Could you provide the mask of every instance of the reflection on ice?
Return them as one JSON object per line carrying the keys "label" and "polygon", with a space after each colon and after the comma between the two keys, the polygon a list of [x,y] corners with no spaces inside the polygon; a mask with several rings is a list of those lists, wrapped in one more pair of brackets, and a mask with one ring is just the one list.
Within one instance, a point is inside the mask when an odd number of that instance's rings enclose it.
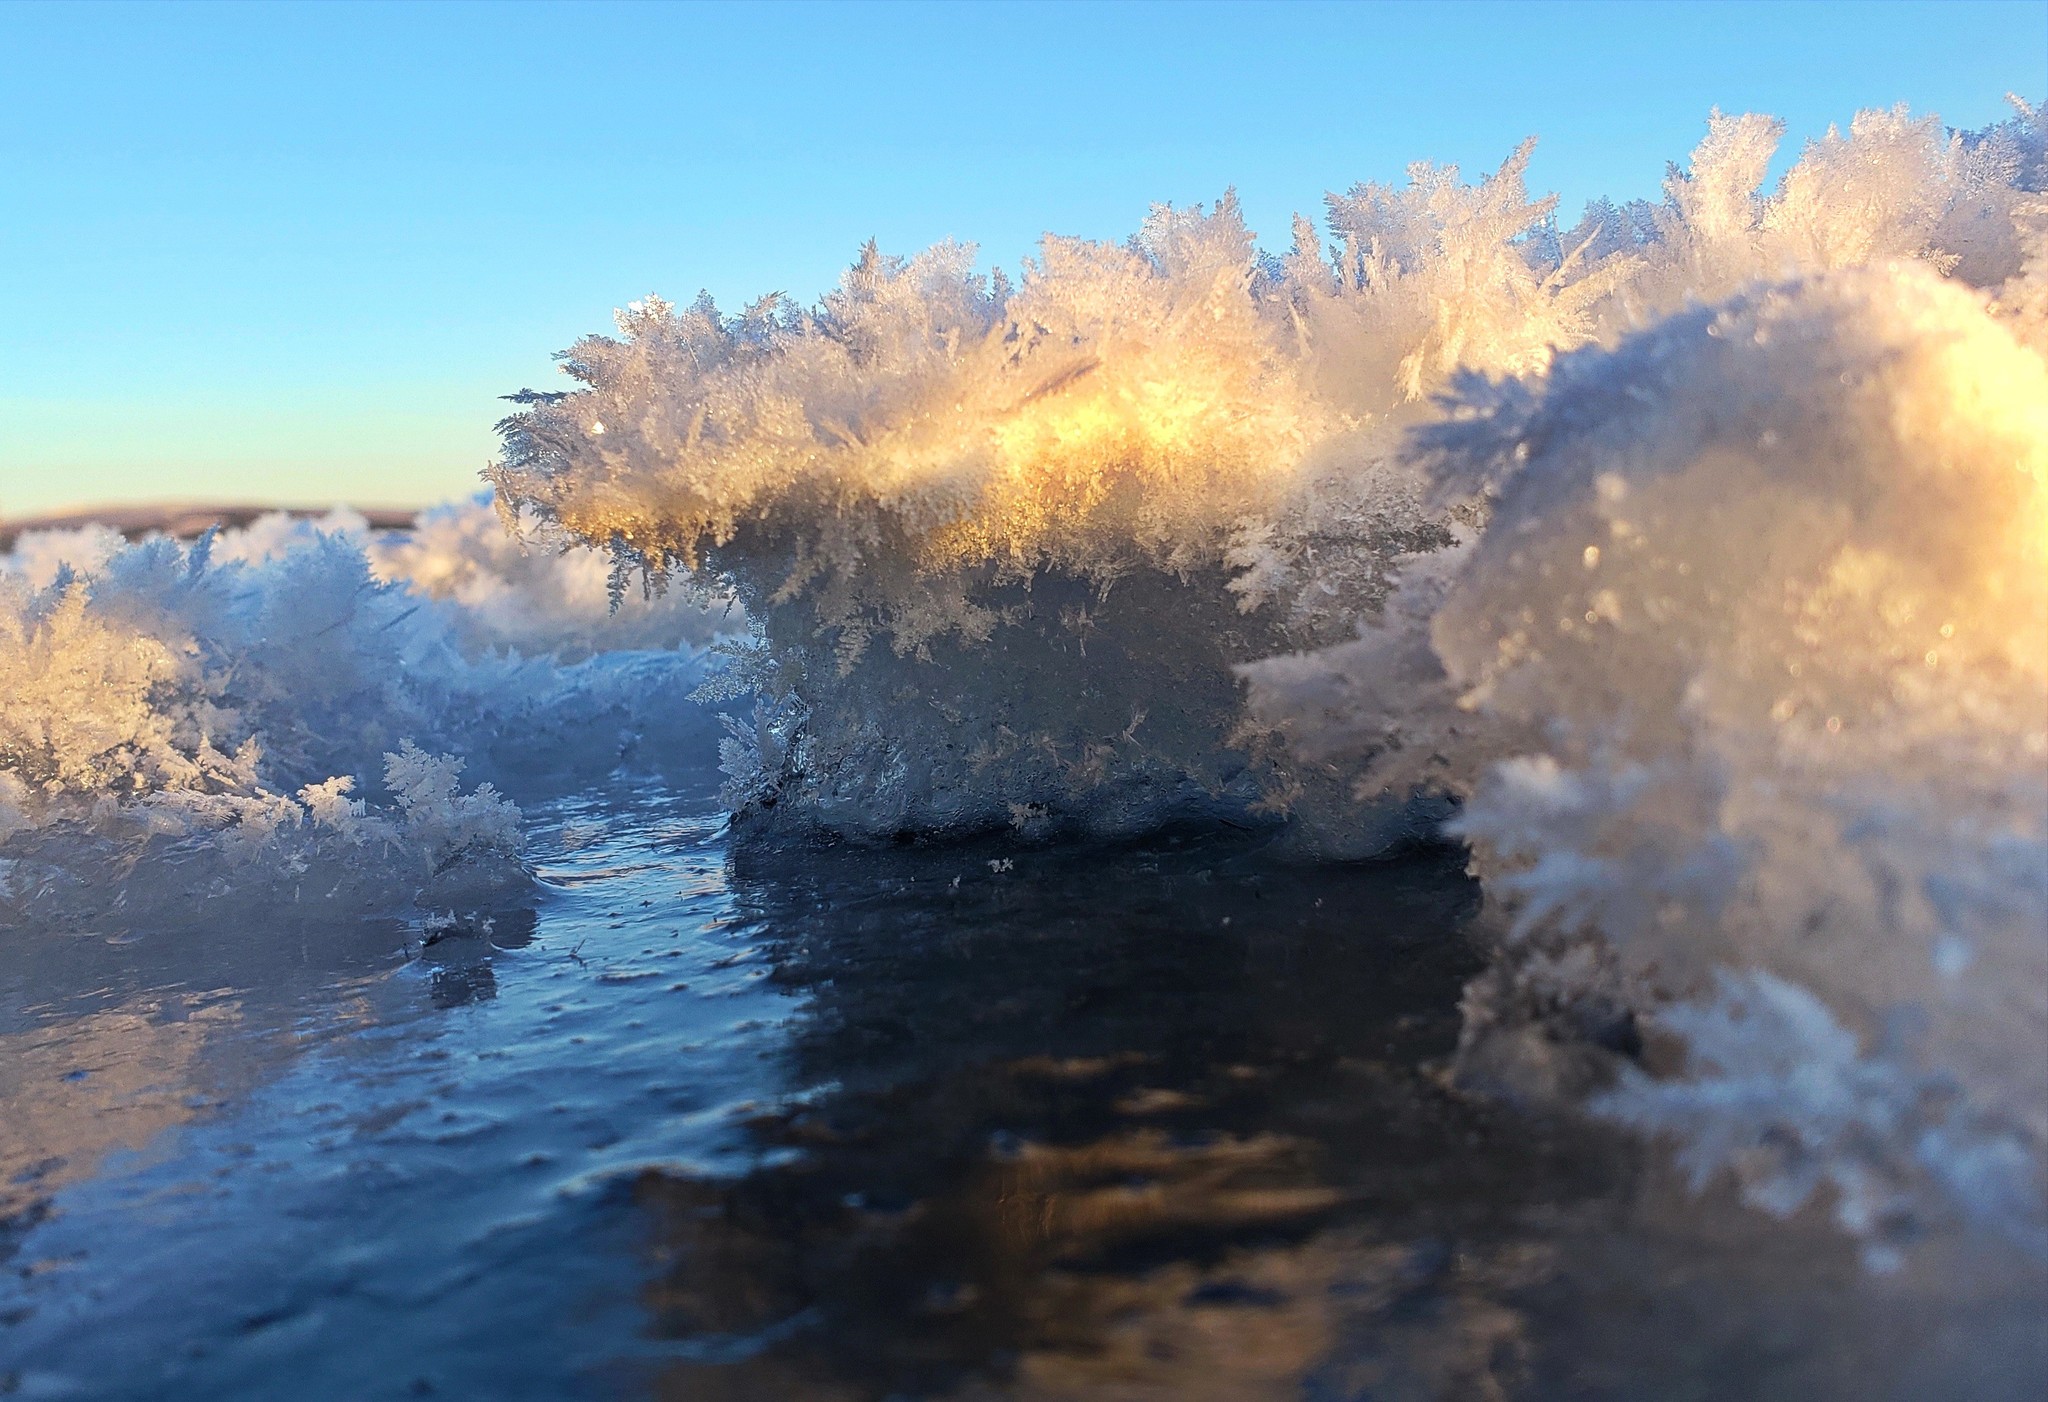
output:
{"label": "reflection on ice", "polygon": [[1277,871],[1243,843],[1188,840],[1091,857],[1044,852],[986,863],[975,853],[811,860],[799,869],[741,870],[740,899],[773,930],[780,977],[810,999],[790,1059],[831,1087],[799,1108],[755,1123],[759,1143],[795,1153],[733,1183],[649,1173],[638,1185],[659,1273],[647,1296],[655,1327],[684,1346],[660,1390],[671,1397],[961,1395],[1242,1397],[1296,1393],[1338,1357],[1347,1320],[1399,1306],[1425,1341],[1373,1375],[1416,1396],[1482,1395],[1525,1374],[1519,1324],[1470,1280],[1525,1270],[1515,1221],[1536,1204],[1580,1199],[1609,1185],[1586,1143],[1541,1134],[1444,1089],[1433,1072],[1457,1041],[1457,994],[1477,955],[1451,934],[1474,913],[1475,891],[1444,855],[1376,868]]}
{"label": "reflection on ice", "polygon": [[826,1398],[1644,1397],[1708,1390],[1755,1397],[2012,1397],[2045,1377],[2038,1276],[2004,1261],[1918,1258],[1902,1276],[1874,1281],[1816,1210],[1783,1225],[1744,1211],[1731,1194],[1700,1201],[1624,1132],[1468,1096],[1443,1073],[1461,1031],[1459,999],[1493,929],[1455,855],[1429,851],[1370,867],[1281,868],[1246,834],[1169,837],[1110,851],[1016,847],[728,853],[718,813],[648,787],[534,808],[538,905],[447,929],[375,921],[331,927],[12,941],[0,966],[6,1193],[0,1237],[0,1385],[30,1393],[166,1397],[609,1396]]}
{"label": "reflection on ice", "polygon": [[785,1057],[793,1082],[817,1089],[749,1126],[762,1166],[735,1179],[648,1169],[634,1185],[652,1278],[643,1295],[651,1331],[674,1350],[653,1388],[660,1397],[1385,1398],[1720,1395],[1807,1397],[2005,1396],[2045,1370],[2025,1283],[1991,1263],[1934,1262],[1924,1276],[1875,1284],[1818,1213],[1767,1224],[1725,1197],[1700,1201],[1612,1128],[1518,1113],[1459,1092],[1442,1073],[1459,1035],[1459,990],[1478,962],[1475,889],[1450,856],[1308,873],[1273,868],[1243,841],[1183,840],[1104,854],[866,853],[739,861],[735,895],[769,938],[777,979],[807,999]]}
{"label": "reflection on ice", "polygon": [[[164,1131],[194,1114],[196,1062],[207,1039],[237,1022],[239,1010],[233,1001],[173,1000],[168,1005],[141,1001],[84,1017],[58,1031],[40,1030],[0,1035],[0,1100],[7,1112],[0,1120],[0,1223],[33,1215],[50,1192],[93,1174],[110,1151],[142,1149]],[[0,1234],[0,1258],[9,1254],[5,1236]]]}
{"label": "reflection on ice", "polygon": [[[457,1396],[576,1395],[611,1357],[633,1354],[637,1318],[613,1180],[650,1161],[710,1169],[732,1139],[733,1105],[764,1100],[760,1052],[787,1004],[724,928],[718,816],[658,790],[610,791],[533,810],[541,902],[458,925],[333,921],[132,934],[117,948],[100,937],[0,936],[0,1059],[7,1184],[0,1220],[0,1393],[187,1398],[238,1396],[377,1397],[433,1389]],[[556,833],[578,821],[598,835],[571,853]],[[603,868],[616,875],[579,886],[550,878]]]}

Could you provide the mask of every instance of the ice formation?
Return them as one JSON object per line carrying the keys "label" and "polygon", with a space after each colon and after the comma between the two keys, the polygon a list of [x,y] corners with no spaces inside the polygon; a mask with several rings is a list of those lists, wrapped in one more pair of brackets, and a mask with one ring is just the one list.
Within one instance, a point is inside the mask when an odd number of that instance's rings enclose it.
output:
{"label": "ice formation", "polygon": [[[1595,1103],[1610,1115],[1676,1137],[1697,1179],[1730,1170],[1758,1206],[1789,1213],[1818,1194],[1882,1265],[1929,1224],[1962,1216],[2038,1251],[2048,1249],[2048,380],[2043,364],[2042,126],[2029,111],[2019,123],[1935,150],[1978,171],[1905,158],[1914,124],[1865,116],[1848,139],[1821,142],[1752,221],[1748,237],[1773,251],[1782,278],[1744,284],[1743,262],[1694,250],[1702,299],[1531,374],[1459,377],[1443,419],[1415,431],[1408,454],[1472,523],[1457,548],[1409,563],[1391,606],[1355,641],[1247,667],[1256,710],[1302,759],[1347,771],[1362,791],[1432,785],[1466,800],[1454,826],[1513,922],[1508,950],[1468,999],[1466,1062],[1512,1082],[1573,1080],[1567,1041],[1632,1039],[1631,1010],[1683,1065],[1659,1080],[1631,1066]],[[1805,169],[1819,155],[1864,195],[1835,202]],[[1844,228],[1876,209],[1910,227]],[[1716,123],[1729,148],[1753,124]],[[1803,191],[1813,207],[1795,220],[1783,211]]]}
{"label": "ice formation", "polygon": [[1690,1065],[1624,1073],[1599,1102],[1609,1114],[1682,1136],[1701,1174],[1731,1167],[1756,1203],[1787,1212],[1827,1184],[1837,1216],[1882,1258],[1920,1223],[1958,1213],[2041,1247],[2048,1110],[2048,762],[2043,470],[2048,441],[2048,127],[2020,102],[2016,118],[1975,134],[1880,110],[1810,144],[1775,189],[1762,189],[1781,124],[1720,113],[1660,203],[1598,204],[1569,232],[1523,186],[1527,147],[1477,186],[1434,166],[1328,198],[1328,245],[1302,220],[1286,257],[1260,254],[1234,208],[1157,209],[1127,246],[1048,238],[1016,287],[951,244],[903,261],[869,251],[814,311],[772,297],[735,316],[648,299],[563,357],[578,390],[527,397],[492,477],[502,496],[646,577],[732,590],[756,628],[723,685],[754,710],[728,723],[728,793],[744,820],[873,839],[996,828],[1111,833],[1187,816],[1289,821],[1309,852],[1367,854],[1429,817],[1416,795],[1444,795],[1513,931],[1499,966],[1472,992],[1467,1058],[1475,1067],[1519,1039],[1522,1075],[1556,1031]]}
{"label": "ice formation", "polygon": [[1484,502],[1484,534],[1417,576],[1428,645],[1396,626],[1336,649],[1252,667],[1256,705],[1316,754],[1352,757],[1361,784],[1433,782],[1467,797],[1453,829],[1472,844],[1478,869],[1514,913],[1513,947],[1475,1005],[1467,1043],[1482,1042],[1519,1008],[1569,1014],[1588,1002],[1637,1007],[1682,1041],[1697,1075],[1676,1085],[1631,1072],[1602,1103],[1616,1116],[1686,1134],[1698,1170],[1732,1166],[1758,1203],[1788,1211],[1828,1181],[1844,1224],[1882,1244],[1941,1210],[1974,1212],[2045,1246],[2042,1170],[2048,1139],[2048,368],[1977,295],[1914,264],[1809,274],[1668,317],[1608,348],[1566,353],[1541,378],[1464,381],[1451,417],[1414,435],[1443,492]]}
{"label": "ice formation", "polygon": [[1540,375],[1560,349],[1602,342],[1759,278],[1907,256],[1987,286],[2019,276],[2042,167],[2041,121],[2029,108],[2011,123],[1966,137],[1901,112],[1873,112],[1811,146],[1773,194],[1757,190],[1781,127],[1767,118],[1715,116],[1688,173],[1672,175],[1663,205],[1597,206],[1569,233],[1523,187],[1527,146],[1475,187],[1449,169],[1415,166],[1404,189],[1365,184],[1328,200],[1330,247],[1302,220],[1287,257],[1260,254],[1229,198],[1212,211],[1157,209],[1127,246],[1049,237],[1018,285],[973,273],[972,249],[947,244],[906,260],[869,251],[812,311],[771,296],[735,317],[649,298],[618,315],[619,336],[586,338],[563,357],[580,390],[526,396],[493,477],[503,497],[640,571],[654,588],[677,579],[733,591],[759,629],[730,686],[759,700],[727,746],[741,813],[868,839],[1002,827],[1116,832],[1195,812],[1246,819],[1290,807],[1327,852],[1366,852],[1402,830],[1384,807],[1358,811],[1329,763],[1302,763],[1245,727],[1236,664],[1334,642],[1382,607],[1399,558],[1448,545],[1462,522],[1425,504],[1401,438],[1458,373]]}
{"label": "ice formation", "polygon": [[[544,790],[552,780],[584,781],[625,761],[689,766],[711,750],[710,721],[675,703],[703,678],[701,640],[716,616],[679,602],[628,609],[610,637],[604,561],[521,554],[485,501],[430,512],[419,530],[397,540],[373,536],[351,512],[306,523],[279,514],[188,546],[160,537],[132,545],[101,529],[25,534],[0,569],[0,921],[47,924],[139,918],[222,918],[224,903],[347,902],[373,909],[441,909],[484,904],[523,884],[514,793]],[[463,770],[486,781],[464,792]]]}
{"label": "ice formation", "polygon": [[369,537],[367,548],[376,575],[446,603],[464,651],[472,655],[492,649],[511,649],[527,655],[546,653],[571,664],[598,653],[699,647],[744,627],[745,619],[728,597],[675,588],[658,597],[645,590],[615,588],[612,564],[602,553],[575,545],[546,530],[528,513],[504,517],[485,494],[467,502],[449,504],[424,512],[411,531]]}

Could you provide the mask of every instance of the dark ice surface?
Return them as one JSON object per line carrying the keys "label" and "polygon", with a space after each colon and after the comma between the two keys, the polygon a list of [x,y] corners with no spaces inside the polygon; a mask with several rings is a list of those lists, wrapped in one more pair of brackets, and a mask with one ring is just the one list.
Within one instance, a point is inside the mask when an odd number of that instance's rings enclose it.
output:
{"label": "dark ice surface", "polygon": [[1696,1198],[1657,1150],[1580,1119],[1464,1095],[1443,1073],[1488,920],[1455,852],[1311,871],[1266,858],[1252,834],[1181,834],[1113,850],[989,847],[732,853],[708,802],[651,788],[611,788],[531,810],[542,894],[479,932],[440,937],[396,921],[194,930],[0,931],[0,1394],[28,1397],[1298,1398],[2002,1398],[2040,1395],[2048,1351],[2040,1269],[1969,1243],[1930,1241],[1898,1275],[1871,1276],[1817,1210],[1784,1223],[1742,1208],[1718,1188]]}

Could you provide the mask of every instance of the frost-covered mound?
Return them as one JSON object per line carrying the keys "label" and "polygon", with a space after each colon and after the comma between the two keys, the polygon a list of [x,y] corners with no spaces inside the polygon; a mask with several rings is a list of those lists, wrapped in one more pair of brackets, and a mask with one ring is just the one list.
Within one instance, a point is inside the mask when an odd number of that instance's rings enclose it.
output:
{"label": "frost-covered mound", "polygon": [[[343,536],[365,551],[375,578],[449,604],[444,613],[463,652],[472,657],[496,649],[575,662],[596,653],[700,646],[744,627],[745,619],[730,599],[675,590],[658,597],[638,588],[627,589],[608,558],[545,527],[530,514],[501,514],[488,493],[424,510],[410,529],[377,531],[361,513],[342,506],[314,519],[272,512],[241,528],[218,531],[209,552],[215,561],[258,564],[312,544],[317,536]],[[98,524],[75,528],[23,532],[0,567],[45,587],[66,564],[76,573],[93,573],[126,544],[120,532]]]}
{"label": "frost-covered mound", "polygon": [[1353,761],[1361,784],[1434,782],[1470,796],[1457,823],[1490,890],[1515,913],[1509,953],[1468,1006],[1467,1063],[1512,1078],[1560,1070],[1544,1021],[1586,1026],[1633,1006],[1682,1044],[1684,1075],[1659,1082],[1631,1069],[1601,1104],[1609,1114],[1681,1137],[1700,1176],[1731,1167],[1757,1204],[1790,1212],[1826,1183],[1842,1223],[1884,1249],[1935,1217],[1961,1211],[2048,1250],[2048,363],[2013,336],[2013,319],[1923,266],[1897,265],[1769,284],[1559,360],[1544,377],[1461,383],[1454,418],[1416,434],[1446,493],[1482,495],[1489,519],[1477,543],[1416,572],[1405,616],[1427,618],[1425,634],[1390,626],[1341,647],[1252,667],[1256,707],[1304,748]]}
{"label": "frost-covered mound", "polygon": [[367,536],[367,551],[377,576],[451,605],[447,610],[466,654],[504,648],[528,655],[547,653],[568,664],[602,652],[663,650],[703,646],[722,634],[744,629],[745,617],[725,599],[676,588],[660,596],[626,584],[608,557],[545,529],[530,514],[500,514],[487,493],[472,500],[438,507],[423,513],[412,530]]}
{"label": "frost-covered mound", "polygon": [[[523,886],[517,808],[497,791],[532,792],[600,776],[622,763],[703,764],[714,748],[710,722],[680,701],[703,677],[700,650],[676,644],[705,632],[706,614],[677,604],[629,613],[616,650],[600,651],[607,605],[603,571],[548,555],[517,564],[489,506],[477,503],[432,514],[415,538],[374,539],[347,513],[309,524],[279,516],[187,546],[159,537],[131,546],[104,529],[26,535],[0,564],[0,921],[43,924],[222,911],[220,903],[344,902],[376,909],[475,907]],[[533,626],[515,633],[522,591],[546,600],[526,612]],[[463,770],[490,781],[463,792]],[[566,663],[551,648],[591,655]]]}
{"label": "frost-covered mound", "polygon": [[1212,212],[1158,209],[1127,246],[1048,238],[1018,285],[973,274],[971,249],[947,245],[903,261],[868,252],[820,306],[807,312],[776,296],[729,318],[704,299],[684,310],[653,298],[619,315],[619,338],[586,338],[564,357],[581,390],[525,397],[494,479],[503,497],[648,577],[734,592],[759,630],[727,688],[759,699],[726,748],[732,799],[743,815],[870,838],[998,827],[1116,833],[1199,812],[1240,819],[1291,809],[1321,852],[1369,852],[1403,829],[1388,807],[1357,809],[1343,764],[1308,760],[1245,727],[1235,664],[1335,641],[1382,607],[1398,559],[1444,546],[1471,522],[1429,510],[1401,448],[1403,431],[1435,415],[1429,399],[1461,371],[1540,376],[1560,349],[1601,342],[1762,277],[1907,257],[1986,287],[2019,277],[2042,172],[2042,126],[2029,110],[1990,132],[1951,136],[1935,120],[1872,112],[1810,147],[1772,195],[1757,193],[1781,127],[1765,117],[1720,117],[1660,206],[1599,204],[1569,233],[1523,187],[1528,147],[1475,187],[1449,169],[1416,166],[1405,189],[1366,185],[1328,199],[1330,246],[1301,220],[1288,257],[1260,254],[1228,198]]}
{"label": "frost-covered mound", "polygon": [[1236,697],[1227,664],[1271,651],[1280,638],[1267,619],[1241,619],[1225,584],[1223,556],[1237,521],[1275,508],[1309,444],[1327,431],[1288,354],[1274,341],[1249,237],[1229,206],[1214,214],[1158,214],[1135,249],[1052,241],[1019,292],[972,275],[970,250],[947,246],[903,263],[870,254],[814,315],[774,301],[727,320],[704,302],[684,312],[650,301],[621,317],[624,341],[587,340],[570,363],[593,388],[514,419],[499,490],[654,574],[727,581],[761,628],[760,647],[741,661],[734,683],[761,692],[761,706],[729,747],[736,803],[863,836],[1073,823],[1098,833],[1148,825],[1194,801],[1246,807],[1260,791],[1222,741]]}

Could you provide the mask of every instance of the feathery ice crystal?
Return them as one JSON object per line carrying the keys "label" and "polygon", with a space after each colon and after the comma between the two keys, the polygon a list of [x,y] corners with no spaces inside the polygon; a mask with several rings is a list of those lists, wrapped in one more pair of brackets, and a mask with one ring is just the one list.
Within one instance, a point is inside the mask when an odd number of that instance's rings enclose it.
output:
{"label": "feathery ice crystal", "polygon": [[[1302,748],[1354,761],[1361,785],[1435,783],[1467,800],[1456,822],[1491,890],[1514,910],[1511,943],[1467,1029],[1468,1053],[1485,1058],[1488,1038],[1538,1036],[1515,1012],[1569,1013],[1600,999],[1657,1012],[1702,1072],[1682,1090],[1629,1073],[1603,1104],[1622,1118],[1694,1132],[1698,1164],[1734,1164],[1757,1201],[1790,1208],[1830,1177],[1845,1221],[1873,1237],[1908,1232],[1942,1183],[1956,1205],[2039,1237],[2048,1115],[2048,1060],[2021,1054],[2048,1038],[2048,367],[1979,296],[1914,265],[1813,274],[1668,317],[1616,345],[1567,353],[1541,378],[1462,382],[1453,416],[1414,435],[1443,492],[1482,504],[1485,532],[1417,577],[1419,628],[1391,625],[1336,648],[1251,666],[1254,706]],[[1818,1068],[1866,1049],[1827,1095],[1854,1128],[1806,1115]]]}
{"label": "feathery ice crystal", "polygon": [[[521,887],[517,809],[496,787],[529,793],[638,760],[686,765],[711,745],[706,720],[671,702],[702,680],[700,640],[716,617],[678,602],[624,610],[618,635],[609,638],[603,561],[520,554],[485,502],[435,511],[406,539],[377,538],[350,512],[307,524],[277,514],[187,547],[159,537],[131,546],[107,529],[26,534],[0,562],[0,921],[44,924],[108,918],[221,918],[234,902],[449,906],[472,904]],[[466,765],[493,780],[463,793],[456,779]]]}
{"label": "feathery ice crystal", "polygon": [[1285,258],[1260,254],[1228,197],[1212,211],[1157,209],[1127,246],[1049,237],[1018,285],[973,273],[972,249],[946,244],[905,261],[869,251],[814,311],[771,297],[736,316],[649,299],[620,314],[617,338],[587,337],[563,357],[578,391],[526,397],[493,476],[503,498],[642,571],[656,589],[677,578],[735,593],[759,632],[728,688],[760,700],[729,746],[742,815],[870,838],[1000,827],[1118,832],[1193,811],[1249,816],[1291,807],[1316,851],[1364,853],[1405,831],[1397,806],[1357,803],[1330,767],[1280,750],[1246,726],[1234,665],[1338,641],[1383,607],[1399,559],[1449,546],[1467,522],[1428,503],[1402,442],[1457,374],[1541,375],[1560,350],[1601,343],[1762,278],[1905,257],[1986,287],[2021,276],[2043,165],[2040,117],[2026,108],[2012,123],[1963,137],[1901,112],[1871,112],[1809,148],[1773,194],[1757,189],[1782,128],[1768,118],[1719,116],[1662,205],[1597,206],[1569,233],[1523,187],[1527,146],[1475,187],[1450,170],[1417,165],[1404,189],[1365,184],[1328,200],[1330,247],[1303,221]]}

